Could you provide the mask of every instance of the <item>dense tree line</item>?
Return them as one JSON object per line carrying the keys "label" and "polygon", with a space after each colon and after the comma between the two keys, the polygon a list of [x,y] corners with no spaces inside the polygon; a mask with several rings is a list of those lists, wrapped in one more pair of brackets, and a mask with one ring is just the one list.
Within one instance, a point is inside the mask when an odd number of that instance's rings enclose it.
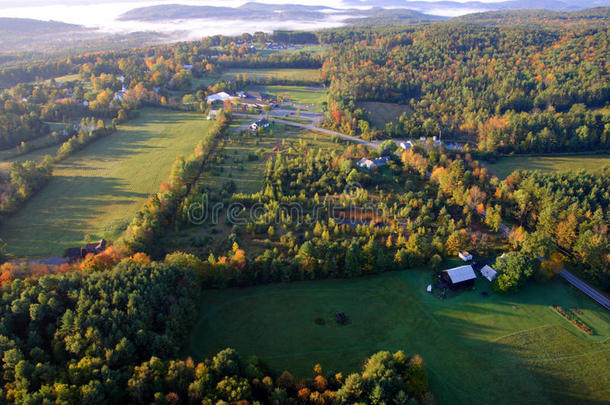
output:
{"label": "dense tree line", "polygon": [[27,161],[23,163],[17,161],[9,164],[8,177],[4,176],[0,176],[0,216],[15,212],[26,200],[30,198],[49,181],[52,175],[53,165],[53,160],[47,158],[41,162]]}
{"label": "dense tree line", "polygon": [[323,67],[323,75],[331,82],[327,125],[351,134],[361,134],[365,137],[379,136],[360,123],[369,120],[368,113],[359,107],[358,101],[381,101],[405,104],[412,110],[382,129],[386,137],[414,137],[439,135],[476,141],[481,150],[493,152],[536,152],[589,150],[610,147],[610,119],[607,113],[598,110],[610,100],[610,82],[608,74],[608,29],[604,27],[585,29],[550,29],[472,26],[453,24],[435,24],[402,29],[402,31],[376,34],[370,32],[334,45]]}
{"label": "dense tree line", "polygon": [[2,376],[1,401],[8,403],[39,403],[48,402],[101,404],[106,403],[294,403],[347,404],[359,401],[406,404],[429,398],[427,375],[420,356],[409,357],[402,352],[378,352],[365,361],[361,372],[345,375],[335,372],[324,373],[321,365],[315,365],[313,378],[296,378],[286,371],[280,374],[255,357],[243,359],[234,350],[226,349],[209,359],[177,360],[197,312],[197,305],[201,292],[201,280],[188,261],[170,257],[163,263],[152,263],[145,255],[139,254],[123,260],[109,271],[71,272],[3,283],[0,301],[0,337]]}
{"label": "dense tree line", "polygon": [[536,171],[530,172],[518,171],[509,176],[499,187],[496,196],[500,197],[503,213],[506,217],[514,219],[520,225],[511,236],[515,244],[522,246],[522,251],[533,257],[545,258],[548,272],[560,270],[563,263],[574,269],[607,291],[610,289],[610,168],[608,166],[592,173],[583,171],[546,174]]}
{"label": "dense tree line", "polygon": [[45,401],[71,403],[100,403],[121,402],[126,399],[126,387],[134,366],[154,355],[165,358],[177,355],[196,311],[196,304],[200,289],[194,271],[161,264],[144,264],[136,258],[125,260],[112,271],[83,274],[72,272],[61,275],[50,275],[37,279],[17,280],[3,287],[0,305],[0,345],[2,349],[2,385],[0,397],[10,403],[40,403]]}

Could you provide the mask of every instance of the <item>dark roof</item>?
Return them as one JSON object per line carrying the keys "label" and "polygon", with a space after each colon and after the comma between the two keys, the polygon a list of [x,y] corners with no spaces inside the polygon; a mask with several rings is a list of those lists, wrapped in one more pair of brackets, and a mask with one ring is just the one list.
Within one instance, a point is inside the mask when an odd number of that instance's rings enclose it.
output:
{"label": "dark roof", "polygon": [[101,253],[106,247],[106,241],[102,238],[99,242],[95,243],[90,243],[86,245],[84,250],[88,253]]}
{"label": "dark roof", "polygon": [[83,249],[79,247],[72,247],[74,248],[70,248],[66,249],[64,256],[65,257],[71,260],[83,258]]}
{"label": "dark roof", "polygon": [[246,97],[250,98],[261,99],[263,97],[261,93],[256,91],[250,91],[246,92]]}

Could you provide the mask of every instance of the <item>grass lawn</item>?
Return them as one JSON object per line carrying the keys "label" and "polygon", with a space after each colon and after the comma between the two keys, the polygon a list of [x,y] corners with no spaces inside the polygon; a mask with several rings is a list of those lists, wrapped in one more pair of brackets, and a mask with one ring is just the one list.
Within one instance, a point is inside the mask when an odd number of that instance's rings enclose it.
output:
{"label": "grass lawn", "polygon": [[309,107],[308,109],[313,109],[320,110],[322,103],[327,100],[327,91],[321,87],[292,86],[274,85],[268,86],[250,86],[248,90],[263,92],[275,96],[280,96],[287,100],[289,100],[298,105],[303,105]]}
{"label": "grass lawn", "polygon": [[[201,316],[190,338],[188,354],[198,358],[211,355],[226,347],[233,347],[245,356],[256,354],[276,370],[288,369],[296,375],[310,377],[315,363],[321,363],[325,369],[346,372],[358,369],[363,358],[379,350],[403,350],[407,353],[422,355],[429,371],[431,386],[438,403],[482,404],[499,403],[598,403],[610,400],[610,314],[558,279],[542,286],[532,283],[516,295],[504,297],[491,293],[489,297],[480,296],[480,291],[491,291],[488,281],[478,278],[475,291],[466,291],[448,300],[440,300],[425,292],[431,280],[430,271],[408,270],[348,280],[332,280],[273,285],[236,289],[206,291],[201,304]],[[551,309],[552,304],[582,309],[586,320],[597,333],[588,337]],[[345,312],[349,319],[348,325],[340,326],[334,322],[334,312]],[[319,317],[327,319],[322,327],[313,321]]]}
{"label": "grass lawn", "polygon": [[526,156],[504,157],[492,164],[485,164],[489,169],[490,173],[496,175],[501,179],[505,178],[515,170],[540,170],[546,172],[565,170],[594,170],[610,164],[610,155],[559,155],[557,156]]}
{"label": "grass lawn", "polygon": [[394,122],[405,112],[408,114],[412,113],[411,107],[407,105],[402,105],[394,103],[390,103],[367,101],[357,102],[358,107],[366,109],[370,113],[373,125],[378,128],[382,129],[385,128],[385,123]]}
{"label": "grass lawn", "polygon": [[211,123],[202,119],[201,115],[153,109],[142,110],[140,117],[121,126],[118,132],[95,142],[56,166],[52,180],[18,212],[5,220],[0,229],[0,236],[7,244],[7,251],[17,257],[41,258],[62,254],[65,247],[82,245],[86,235],[96,238],[105,237],[115,239],[151,193],[157,192],[161,183],[167,179],[172,164],[177,156],[191,154],[201,137],[206,134]]}
{"label": "grass lawn", "polygon": [[280,53],[285,54],[303,52],[307,52],[315,55],[323,53],[329,49],[324,45],[312,44],[310,45],[306,45],[301,47],[297,49],[284,50],[262,49],[258,49],[257,53],[263,56],[268,56],[268,55]]}
{"label": "grass lawn", "polygon": [[232,69],[226,69],[219,75],[196,78],[193,79],[193,87],[197,88],[202,86],[206,87],[220,80],[235,80],[238,74],[254,80],[267,79],[298,80],[315,81],[319,81],[321,77],[321,73],[320,69],[284,69],[280,68],[270,69],[240,68],[236,68]]}

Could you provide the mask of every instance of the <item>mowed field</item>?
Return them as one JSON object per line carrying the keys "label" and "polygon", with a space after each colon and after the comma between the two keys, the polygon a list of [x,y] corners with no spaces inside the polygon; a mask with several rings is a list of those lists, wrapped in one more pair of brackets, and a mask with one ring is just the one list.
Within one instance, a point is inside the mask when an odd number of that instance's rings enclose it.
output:
{"label": "mowed field", "polygon": [[320,110],[322,103],[327,100],[327,90],[321,87],[294,86],[284,85],[270,85],[268,86],[250,86],[247,90],[257,91],[271,95],[275,97],[282,97],[286,102],[290,102],[297,106],[301,106],[309,110]]}
{"label": "mowed field", "polygon": [[610,155],[601,155],[572,155],[550,156],[526,156],[504,157],[492,164],[486,164],[491,174],[498,176],[498,178],[503,179],[516,170],[540,170],[546,172],[550,172],[564,170],[575,171],[583,169],[586,170],[594,170],[610,164]]}
{"label": "mowed field", "polygon": [[[118,132],[93,143],[56,166],[52,180],[20,210],[13,216],[7,218],[0,228],[0,236],[7,244],[7,251],[17,257],[42,258],[62,254],[66,247],[83,245],[87,234],[92,240],[104,237],[113,239],[120,233],[149,196],[158,190],[161,183],[167,179],[175,158],[180,155],[190,155],[201,138],[206,134],[211,123],[203,119],[201,115],[154,109],[147,109],[142,111],[139,117],[121,126]],[[23,155],[20,160],[28,159],[28,155]],[[37,158],[40,152],[35,152]]]}
{"label": "mowed field", "polygon": [[370,101],[362,101],[357,103],[358,107],[366,109],[370,114],[373,125],[378,128],[385,128],[385,123],[394,122],[404,113],[411,114],[412,110],[410,106],[393,103],[378,102]]}
{"label": "mowed field", "polygon": [[208,86],[220,80],[236,80],[238,75],[251,80],[271,79],[282,80],[307,81],[318,81],[322,78],[320,69],[283,69],[279,68],[273,69],[236,68],[234,69],[227,69],[218,75],[192,79],[194,87]]}
{"label": "mowed field", "polygon": [[[439,404],[493,404],[607,403],[610,399],[610,315],[559,279],[544,285],[532,283],[516,295],[505,297],[492,293],[488,281],[478,278],[475,291],[467,291],[446,300],[440,300],[425,292],[432,273],[424,270],[409,270],[354,279],[305,282],[223,290],[206,291],[201,304],[201,317],[192,334],[188,354],[198,358],[211,355],[226,347],[233,347],[243,355],[257,355],[277,371],[288,370],[301,377],[311,377],[314,364],[320,362],[325,369],[347,373],[359,368],[363,358],[379,350],[403,350],[409,354],[423,355],[431,381],[431,387]],[[595,336],[587,336],[551,309],[552,303],[583,310],[582,318],[595,330]],[[334,313],[345,312],[349,319],[348,324],[341,326],[334,321]],[[326,319],[326,325],[318,325],[313,321],[319,317]],[[489,291],[489,297],[481,296],[480,291]]]}

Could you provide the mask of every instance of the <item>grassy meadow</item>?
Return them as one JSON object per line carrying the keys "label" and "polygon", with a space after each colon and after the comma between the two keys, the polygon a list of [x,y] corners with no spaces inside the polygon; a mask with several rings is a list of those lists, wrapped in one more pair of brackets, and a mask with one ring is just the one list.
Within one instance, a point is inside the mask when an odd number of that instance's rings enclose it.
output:
{"label": "grassy meadow", "polygon": [[309,107],[306,109],[315,109],[319,110],[324,102],[327,100],[327,91],[321,87],[292,86],[276,85],[271,85],[267,86],[250,86],[248,89],[253,91],[257,91],[277,97],[278,96],[295,104]]}
{"label": "grassy meadow", "polygon": [[203,86],[206,87],[220,80],[236,80],[237,75],[253,80],[269,79],[284,80],[307,81],[318,81],[322,78],[320,69],[304,69],[294,68],[284,69],[280,68],[268,69],[242,68],[235,68],[233,69],[227,69],[217,75],[193,79],[193,85],[195,88]]}
{"label": "grassy meadow", "polygon": [[[57,165],[51,181],[21,209],[14,215],[6,219],[0,228],[0,236],[7,244],[7,252],[17,257],[42,258],[62,254],[65,248],[83,244],[87,234],[92,239],[103,237],[114,239],[121,232],[150,194],[158,191],[160,184],[167,179],[172,165],[177,156],[191,154],[202,135],[206,134],[211,123],[203,119],[201,115],[153,109],[142,110],[140,117],[120,126],[118,132],[93,143]],[[42,150],[18,158],[24,160],[40,157]]]}
{"label": "grassy meadow", "polygon": [[394,122],[404,113],[411,114],[412,110],[410,106],[393,103],[378,102],[372,101],[362,101],[357,103],[358,107],[366,109],[370,114],[373,126],[377,128],[385,128],[386,123]]}
{"label": "grassy meadow", "polygon": [[491,174],[498,176],[498,178],[503,179],[516,170],[540,170],[544,172],[549,172],[565,170],[572,171],[583,170],[594,170],[606,165],[610,165],[610,155],[588,155],[581,154],[577,155],[538,156],[524,156],[504,157],[492,164],[486,164]]}
{"label": "grassy meadow", "polygon": [[[440,300],[425,292],[432,274],[425,270],[408,270],[355,279],[315,281],[224,290],[206,291],[201,302],[201,316],[191,336],[188,354],[198,358],[210,355],[225,347],[233,347],[245,356],[256,354],[276,370],[289,370],[300,377],[311,376],[314,364],[320,362],[325,369],[346,373],[358,369],[363,358],[379,350],[403,350],[409,354],[423,355],[437,403],[480,404],[549,403],[601,403],[610,400],[610,314],[559,279],[544,285],[530,284],[516,295],[505,297],[492,293],[488,281],[479,277],[474,291],[466,291],[446,300]],[[595,335],[587,336],[551,309],[552,303],[583,310],[582,318],[595,330]],[[335,312],[346,312],[348,324],[341,326],[334,321]],[[314,322],[315,318],[325,318],[325,326]],[[481,296],[482,291],[490,292],[488,297]]]}

